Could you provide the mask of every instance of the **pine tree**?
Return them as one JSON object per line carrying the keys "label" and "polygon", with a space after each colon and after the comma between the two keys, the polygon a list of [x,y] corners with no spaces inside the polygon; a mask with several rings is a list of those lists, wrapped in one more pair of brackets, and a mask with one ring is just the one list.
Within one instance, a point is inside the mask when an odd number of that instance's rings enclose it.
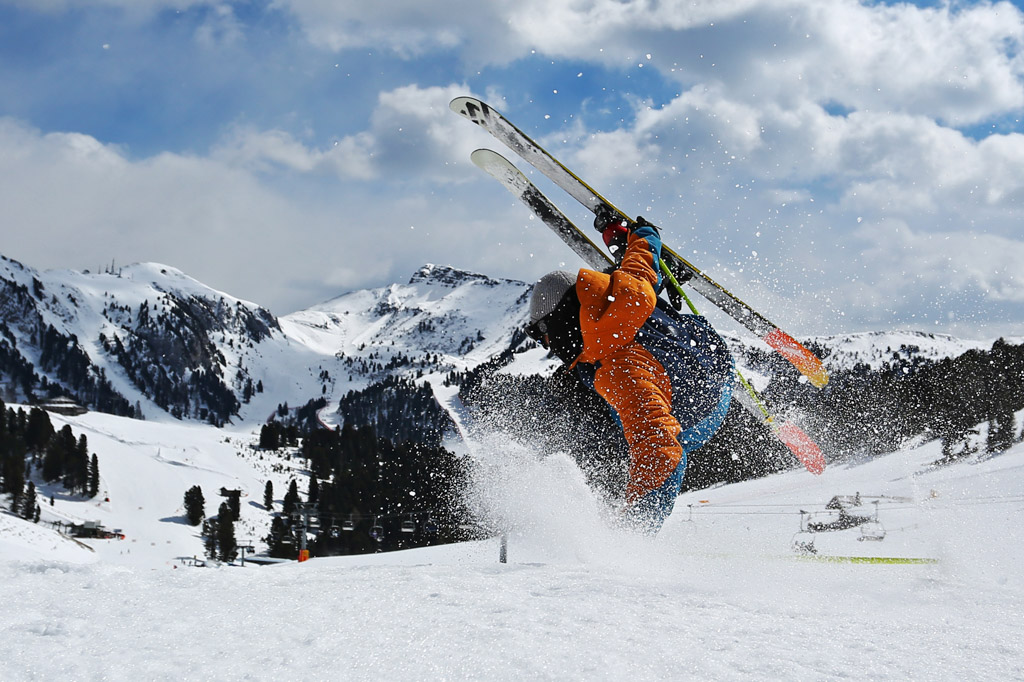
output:
{"label": "pine tree", "polygon": [[997,414],[988,421],[987,436],[985,442],[985,452],[988,454],[996,454],[1004,451],[1007,447],[1005,443],[1005,437],[1003,433],[1003,420],[1000,419],[1000,415]]}
{"label": "pine tree", "polygon": [[282,518],[276,516],[272,519],[270,533],[264,538],[268,545],[268,549],[270,556],[277,558],[295,558],[295,552],[291,549],[295,545],[286,545],[284,539],[290,532]]}
{"label": "pine tree", "polygon": [[0,471],[0,493],[10,493],[16,497],[20,497],[24,489],[26,477],[25,447],[24,441],[15,433],[9,433],[4,440],[4,449]]}
{"label": "pine tree", "polygon": [[259,445],[260,449],[269,450],[275,450],[281,447],[279,429],[276,422],[272,422],[269,424],[265,424],[261,427]]}
{"label": "pine tree", "polygon": [[228,502],[223,502],[219,508],[217,530],[216,534],[218,557],[222,562],[230,562],[234,561],[238,554],[238,549],[234,531],[234,525],[232,521],[232,511]]}
{"label": "pine tree", "polygon": [[88,492],[89,476],[89,464],[90,460],[88,450],[88,444],[86,436],[84,434],[79,437],[66,473],[65,478],[68,482],[65,486],[74,493],[76,491],[85,496]]}
{"label": "pine tree", "polygon": [[191,526],[196,526],[201,523],[205,512],[204,508],[205,502],[201,487],[197,485],[189,489],[184,496],[184,505],[188,522]]}
{"label": "pine tree", "polygon": [[307,495],[307,501],[311,504],[316,504],[319,498],[319,483],[314,472],[310,477]]}
{"label": "pine tree", "polygon": [[91,457],[89,472],[88,497],[93,498],[99,493],[99,483],[100,479],[99,474],[98,457],[94,452]]}
{"label": "pine tree", "polygon": [[230,515],[230,520],[233,522],[240,520],[240,493],[239,489],[234,491],[229,491],[225,504],[227,504]]}
{"label": "pine tree", "polygon": [[289,488],[283,500],[282,511],[285,516],[290,516],[295,510],[296,506],[300,500],[297,488],[297,483],[294,479],[289,483]]}
{"label": "pine tree", "polygon": [[35,514],[37,506],[36,491],[34,483],[29,481],[24,495],[21,501],[21,517],[27,520],[31,520]]}
{"label": "pine tree", "polygon": [[201,534],[204,544],[205,555],[212,560],[216,560],[217,554],[218,520],[215,518],[208,518],[202,522],[202,529]]}
{"label": "pine tree", "polygon": [[263,502],[264,506],[268,511],[272,510],[273,506],[273,485],[272,481],[268,480],[265,487],[264,498]]}
{"label": "pine tree", "polygon": [[54,430],[48,414],[44,410],[34,407],[29,412],[27,429],[24,436],[26,445],[29,451],[35,454],[41,453],[54,434]]}
{"label": "pine tree", "polygon": [[44,480],[49,482],[59,480],[64,472],[67,455],[65,443],[65,439],[58,435],[49,440],[46,446],[42,464],[42,476]]}

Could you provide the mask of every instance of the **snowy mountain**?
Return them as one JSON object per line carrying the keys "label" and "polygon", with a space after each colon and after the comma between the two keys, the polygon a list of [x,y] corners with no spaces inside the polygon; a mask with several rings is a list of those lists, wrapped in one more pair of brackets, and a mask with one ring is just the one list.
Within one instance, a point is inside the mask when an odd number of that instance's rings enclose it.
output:
{"label": "snowy mountain", "polygon": [[[264,308],[210,288],[171,267],[157,264],[135,264],[111,272],[38,271],[0,256],[0,397],[11,403],[65,392],[92,409],[153,419],[159,413],[217,424],[264,421],[282,403],[294,407],[323,396],[328,402],[322,418],[333,425],[344,419],[334,413],[342,397],[394,376],[430,383],[438,401],[458,418],[458,409],[444,385],[446,376],[478,367],[520,344],[530,286],[522,282],[495,279],[445,266],[425,265],[406,283],[348,293],[308,309],[277,318]],[[936,360],[991,346],[991,341],[970,341],[909,331],[808,338],[832,372],[862,363],[873,368],[895,360]],[[727,335],[741,365],[757,378],[788,372],[758,339]],[[553,366],[536,351],[517,355],[505,372],[523,374],[550,372]]]}
{"label": "snowy mountain", "polygon": [[890,331],[816,337],[808,341],[816,347],[822,349],[823,360],[830,371],[850,369],[859,363],[877,370],[884,363],[911,363],[915,360],[935,361],[959,356],[971,350],[986,350],[992,347],[994,340],[967,340],[941,334],[909,331]]}
{"label": "snowy mountain", "polygon": [[350,293],[320,305],[278,319],[263,308],[212,289],[167,266],[145,263],[98,274],[57,271],[40,272],[4,258],[0,263],[0,398],[20,402],[52,393],[68,393],[89,408],[152,419],[158,413],[219,424],[231,421],[263,421],[281,404],[299,405],[322,396],[330,401],[395,374],[440,379],[448,372],[470,369],[509,348],[514,330],[522,326],[528,285],[437,266],[424,266],[406,284]]}
{"label": "snowy mountain", "polygon": [[280,332],[278,323],[268,311],[213,290],[170,267],[153,264],[132,265],[113,273],[92,274],[67,271],[38,272],[9,259],[0,260],[0,321],[7,358],[3,370],[7,399],[26,399],[39,392],[43,398],[57,386],[87,406],[129,416],[150,417],[159,412],[222,424],[238,411],[244,393],[252,390],[253,381],[245,366],[257,345]]}

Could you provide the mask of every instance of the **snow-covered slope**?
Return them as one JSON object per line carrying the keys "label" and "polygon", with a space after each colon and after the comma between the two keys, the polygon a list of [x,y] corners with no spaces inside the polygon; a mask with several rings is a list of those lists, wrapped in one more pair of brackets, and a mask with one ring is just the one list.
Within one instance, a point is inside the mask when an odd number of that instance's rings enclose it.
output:
{"label": "snow-covered slope", "polygon": [[[38,525],[0,513],[0,550],[7,558],[31,557],[75,563],[100,562],[149,568],[174,565],[180,557],[203,556],[200,528],[187,525],[183,501],[185,491],[198,484],[204,493],[206,515],[215,516],[224,498],[219,495],[221,488],[242,491],[241,517],[235,528],[237,542],[264,550],[271,517],[262,505],[266,481],[272,482],[278,510],[290,479],[306,480],[307,474],[298,469],[300,462],[254,449],[256,437],[250,428],[224,429],[202,424],[172,421],[144,421],[96,413],[77,416],[49,415],[57,431],[69,424],[76,436],[86,436],[91,450],[100,453],[100,493],[92,500],[70,495],[59,485],[49,485],[36,478],[41,517]],[[70,541],[63,538],[51,524],[55,522],[79,525],[89,522],[100,523],[105,529],[122,533],[124,539]]]}
{"label": "snow-covered slope", "polygon": [[[300,674],[308,679],[758,679],[1019,679],[1023,672],[1024,604],[1024,444],[988,461],[973,460],[939,469],[928,467],[940,454],[933,442],[857,466],[833,467],[819,478],[797,471],[684,496],[657,539],[636,537],[609,527],[606,511],[567,458],[520,449],[497,436],[475,443],[496,466],[481,474],[474,487],[475,504],[509,531],[508,564],[499,564],[498,540],[364,557],[338,557],[276,567],[195,569],[168,561],[160,554],[177,552],[171,519],[152,525],[149,515],[175,516],[177,501],[152,494],[136,480],[106,481],[113,503],[101,512],[139,533],[136,541],[92,541],[101,562],[78,564],[26,522],[4,517],[0,564],[0,626],[0,668],[3,679],[275,679]],[[859,541],[857,531],[836,532],[827,544],[832,555],[928,559],[936,563],[851,564],[801,560],[789,550],[804,511],[821,511],[833,496],[858,494],[878,501],[884,541]],[[136,476],[149,466],[199,477],[217,448],[212,427],[170,424],[152,432],[118,429],[126,457],[137,451]],[[115,425],[95,414],[75,423],[96,438]],[[209,480],[247,482],[241,457],[238,470]],[[180,445],[165,453],[163,441]]]}
{"label": "snow-covered slope", "polygon": [[495,279],[442,266],[426,265],[414,274],[408,283],[350,293],[280,319],[282,327],[288,337],[325,358],[333,357],[342,360],[343,388],[363,388],[367,383],[383,378],[386,371],[375,366],[387,367],[395,358],[406,356],[412,369],[423,369],[428,375],[472,368],[509,348],[513,331],[525,325],[529,286],[521,282]]}
{"label": "snow-covered slope", "polygon": [[[916,358],[933,361],[959,356],[971,350],[989,350],[996,339],[980,340],[968,340],[941,334],[907,331],[890,331],[818,337],[812,341],[829,350],[824,364],[831,370],[848,369],[861,362],[875,370],[885,363],[907,362]],[[1021,339],[1006,339],[1014,343],[1020,343]]]}
{"label": "snow-covered slope", "polygon": [[[443,266],[425,265],[407,283],[349,293],[312,308],[276,319],[265,309],[210,288],[166,265],[142,264],[98,274],[58,271],[41,272],[4,258],[0,262],[0,320],[11,333],[6,343],[52,383],[74,390],[44,359],[42,333],[48,326],[86,354],[93,377],[108,379],[113,389],[149,419],[164,419],[168,412],[187,419],[200,419],[214,407],[192,387],[197,376],[213,377],[237,403],[237,415],[226,414],[227,420],[260,423],[281,404],[296,406],[323,396],[332,402],[350,390],[362,388],[389,375],[408,375],[436,383],[452,370],[467,370],[509,348],[513,332],[524,324],[527,283],[493,279]],[[26,399],[19,383],[0,379],[0,397],[10,402]],[[189,395],[160,396],[183,387]],[[146,368],[159,368],[161,385]]]}

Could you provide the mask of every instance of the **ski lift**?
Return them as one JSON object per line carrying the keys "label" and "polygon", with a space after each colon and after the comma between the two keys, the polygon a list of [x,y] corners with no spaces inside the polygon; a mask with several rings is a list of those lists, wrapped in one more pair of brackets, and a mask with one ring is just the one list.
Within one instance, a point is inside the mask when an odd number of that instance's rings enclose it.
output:
{"label": "ski lift", "polygon": [[816,534],[812,531],[808,529],[808,523],[813,514],[800,509],[800,530],[793,537],[791,543],[791,547],[794,552],[811,555],[817,554],[815,543]]}
{"label": "ski lift", "polygon": [[877,521],[872,521],[864,523],[860,526],[861,534],[858,538],[859,541],[882,541],[886,535],[886,531],[883,525]]}
{"label": "ski lift", "polygon": [[329,529],[329,535],[332,539],[336,539],[340,536],[340,532],[337,524],[332,521],[332,523]]}
{"label": "ski lift", "polygon": [[436,520],[432,517],[428,517],[424,525],[424,532],[430,535],[436,535],[438,531],[438,524]]}
{"label": "ski lift", "polygon": [[815,555],[818,551],[815,546],[816,533],[805,531],[800,531],[794,535],[791,544],[792,551],[802,554]]}
{"label": "ski lift", "polygon": [[860,525],[861,534],[858,538],[859,541],[882,541],[886,535],[886,531],[884,527],[880,522],[878,516],[879,500],[874,500],[875,509],[874,518]]}
{"label": "ski lift", "polygon": [[414,533],[416,530],[416,524],[411,514],[409,520],[405,521],[401,524],[401,533]]}
{"label": "ski lift", "polygon": [[342,530],[347,531],[353,531],[355,528],[355,522],[353,516],[350,515],[342,524]]}
{"label": "ski lift", "polygon": [[370,537],[375,540],[379,543],[383,541],[383,534],[384,536],[383,528],[377,521],[377,517],[374,517],[374,523],[371,529],[370,533]]}

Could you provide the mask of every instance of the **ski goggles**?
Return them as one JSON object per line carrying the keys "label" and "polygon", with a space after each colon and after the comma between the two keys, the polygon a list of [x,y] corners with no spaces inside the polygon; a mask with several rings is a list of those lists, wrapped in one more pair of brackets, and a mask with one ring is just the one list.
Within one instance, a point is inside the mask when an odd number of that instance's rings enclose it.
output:
{"label": "ski goggles", "polygon": [[535,341],[541,344],[545,348],[549,347],[546,340],[548,332],[547,316],[546,316],[535,322],[528,325],[525,329],[526,334]]}

